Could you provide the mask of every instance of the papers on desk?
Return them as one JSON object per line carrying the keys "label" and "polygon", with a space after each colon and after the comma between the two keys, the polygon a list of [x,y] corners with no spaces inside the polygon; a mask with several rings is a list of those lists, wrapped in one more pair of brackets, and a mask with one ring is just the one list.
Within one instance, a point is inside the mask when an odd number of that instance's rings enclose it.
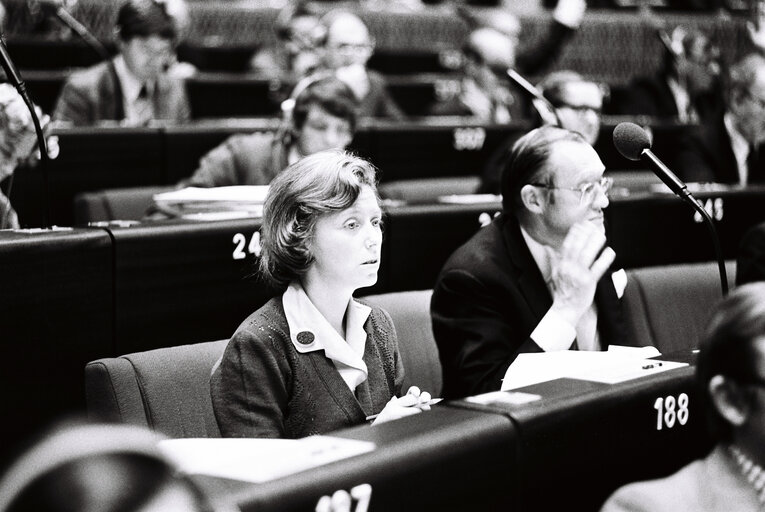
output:
{"label": "papers on desk", "polygon": [[346,458],[371,451],[375,448],[374,443],[363,441],[325,436],[312,436],[296,440],[274,439],[222,439],[214,438],[172,439],[160,441],[159,446],[160,450],[186,473],[194,475],[205,475],[259,483],[271,480]]}
{"label": "papers on desk", "polygon": [[188,187],[183,189],[166,192],[154,195],[154,200],[160,208],[167,208],[180,210],[184,215],[191,215],[203,213],[210,214],[216,212],[235,212],[243,216],[262,216],[263,204],[268,191],[268,186],[229,186],[225,187],[206,188]]}
{"label": "papers on desk", "polygon": [[453,195],[438,196],[438,201],[442,203],[453,204],[475,204],[499,202],[501,201],[501,196],[492,194],[458,194]]}
{"label": "papers on desk", "polygon": [[501,390],[515,389],[560,378],[571,378],[613,384],[685,366],[687,363],[653,360],[647,359],[661,354],[653,347],[632,347],[610,346],[607,352],[574,351],[560,351],[520,354],[508,369],[503,380]]}

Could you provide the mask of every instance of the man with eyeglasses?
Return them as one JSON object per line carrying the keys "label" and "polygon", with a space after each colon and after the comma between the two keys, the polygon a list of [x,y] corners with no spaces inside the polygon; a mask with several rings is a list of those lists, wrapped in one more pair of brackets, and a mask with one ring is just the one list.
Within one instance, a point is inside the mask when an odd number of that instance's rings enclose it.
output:
{"label": "man with eyeglasses", "polygon": [[[605,91],[604,86],[585,78],[578,73],[568,70],[561,70],[550,73],[536,86],[555,110],[555,115],[560,127],[579,133],[589,145],[594,145],[600,133],[602,108]],[[492,155],[484,167],[478,193],[500,194],[500,176],[513,145],[517,139],[518,135],[511,135]]]}
{"label": "man with eyeglasses", "polygon": [[594,149],[577,133],[545,125],[528,133],[515,144],[502,176],[503,212],[456,251],[445,264],[435,286],[431,304],[433,330],[443,367],[444,397],[457,398],[500,389],[501,381],[510,365],[520,353],[563,350],[601,350],[612,344],[624,344],[620,298],[626,284],[624,271],[608,273],[616,254],[606,243],[603,210],[610,204],[607,195],[612,180],[603,176],[605,168]]}
{"label": "man with eyeglasses", "polygon": [[692,462],[666,478],[630,484],[618,490],[605,503],[602,512],[665,512],[762,511],[765,507],[765,389],[765,283],[755,283],[738,287],[720,303],[707,328],[705,337],[700,345],[696,368],[696,378],[700,395],[696,402],[700,413],[706,415],[711,437],[716,443],[707,456]]}
{"label": "man with eyeglasses", "polygon": [[367,63],[374,50],[374,42],[367,27],[359,17],[348,11],[338,10],[327,13],[321,20],[325,28],[326,38],[321,50],[323,67],[331,71],[352,89],[359,103],[358,116],[363,117],[381,117],[402,120],[406,116],[389,94],[384,77],[380,73],[367,69]]}
{"label": "man with eyeglasses", "polygon": [[725,111],[717,117],[689,131],[679,144],[671,165],[680,178],[688,182],[711,182],[740,185],[765,183],[765,160],[762,155],[762,143],[765,138],[765,58],[760,54],[750,54],[730,67]]}
{"label": "man with eyeglasses", "polygon": [[119,54],[111,61],[103,62],[85,70],[72,74],[64,85],[53,114],[53,119],[76,126],[91,125],[104,121],[115,121],[127,126],[143,126],[156,119],[173,123],[182,123],[190,120],[190,107],[183,78],[172,72],[176,63],[175,44],[187,8],[182,0],[126,0],[119,9],[116,23]]}

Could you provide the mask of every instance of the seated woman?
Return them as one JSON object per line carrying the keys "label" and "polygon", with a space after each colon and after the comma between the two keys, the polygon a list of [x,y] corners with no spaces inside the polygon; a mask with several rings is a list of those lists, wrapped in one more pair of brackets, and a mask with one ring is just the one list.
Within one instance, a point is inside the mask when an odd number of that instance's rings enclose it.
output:
{"label": "seated woman", "polygon": [[298,438],[360,424],[369,416],[380,413],[375,422],[393,419],[427,409],[430,395],[413,386],[405,396],[398,398],[404,372],[391,319],[384,310],[356,301],[352,295],[355,290],[375,284],[381,256],[381,213],[376,188],[374,168],[366,161],[338,150],[318,152],[297,162],[278,175],[271,184],[264,208],[260,270],[267,281],[284,292],[248,317],[237,329],[211,379],[211,396],[216,417],[223,437],[273,437]]}

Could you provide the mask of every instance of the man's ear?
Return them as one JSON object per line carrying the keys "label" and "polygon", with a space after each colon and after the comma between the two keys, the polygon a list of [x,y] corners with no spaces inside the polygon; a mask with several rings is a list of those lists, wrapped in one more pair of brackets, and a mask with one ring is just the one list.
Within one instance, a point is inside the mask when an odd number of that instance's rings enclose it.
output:
{"label": "man's ear", "polygon": [[521,188],[520,195],[523,204],[530,212],[539,214],[543,213],[546,204],[546,200],[541,189],[530,184],[526,184]]}
{"label": "man's ear", "polygon": [[717,411],[734,427],[738,427],[744,424],[748,418],[750,413],[750,405],[747,397],[739,385],[721,375],[716,375],[709,382],[708,389],[712,402]]}

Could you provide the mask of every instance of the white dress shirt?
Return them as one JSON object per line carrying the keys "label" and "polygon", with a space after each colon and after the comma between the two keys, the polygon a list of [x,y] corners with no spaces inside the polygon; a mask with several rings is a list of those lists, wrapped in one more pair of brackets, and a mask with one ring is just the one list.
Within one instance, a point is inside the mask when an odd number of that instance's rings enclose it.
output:
{"label": "white dress shirt", "polygon": [[[597,307],[593,301],[576,326],[573,325],[550,308],[531,333],[530,338],[545,351],[568,350],[576,339],[579,350],[600,351],[599,335],[597,331]],[[521,227],[521,233],[551,293],[553,292],[552,272],[557,258],[556,252],[549,246],[540,243],[534,239]],[[621,297],[626,286],[626,274],[621,270],[614,273],[612,277],[618,297]]]}
{"label": "white dress shirt", "polygon": [[723,119],[726,130],[730,138],[732,148],[737,164],[739,183],[745,186],[748,182],[748,170],[747,160],[749,155],[750,147],[749,143],[740,132],[736,129],[730,114],[726,112]]}
{"label": "white dress shirt", "polygon": [[355,392],[356,387],[367,379],[368,373],[367,367],[363,359],[367,337],[364,325],[371,312],[370,308],[351,299],[346,310],[346,339],[342,338],[315,306],[308,297],[299,282],[292,282],[282,296],[282,300],[292,343],[300,354],[324,349],[326,357],[332,360],[339,373],[350,389]]}

